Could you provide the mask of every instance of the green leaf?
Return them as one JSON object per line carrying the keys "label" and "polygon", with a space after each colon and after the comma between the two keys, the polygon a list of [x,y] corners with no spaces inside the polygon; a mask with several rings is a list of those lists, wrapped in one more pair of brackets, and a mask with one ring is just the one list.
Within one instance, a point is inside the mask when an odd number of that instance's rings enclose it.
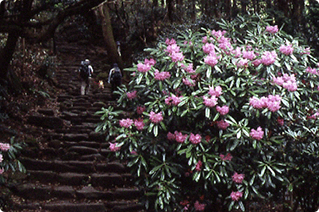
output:
{"label": "green leaf", "polygon": [[206,118],[210,118],[210,108],[206,107],[205,112],[205,116]]}
{"label": "green leaf", "polygon": [[153,129],[153,133],[156,138],[158,134],[158,125],[154,125]]}

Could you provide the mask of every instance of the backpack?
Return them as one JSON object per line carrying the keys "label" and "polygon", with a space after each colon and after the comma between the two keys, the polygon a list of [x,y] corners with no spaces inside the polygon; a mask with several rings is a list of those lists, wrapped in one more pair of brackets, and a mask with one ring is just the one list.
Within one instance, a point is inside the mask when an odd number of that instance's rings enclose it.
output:
{"label": "backpack", "polygon": [[83,64],[80,68],[80,77],[83,79],[88,79],[90,74],[89,71],[90,73],[88,65]]}
{"label": "backpack", "polygon": [[120,82],[122,78],[122,75],[120,69],[117,67],[115,67],[112,74],[112,81],[115,81]]}

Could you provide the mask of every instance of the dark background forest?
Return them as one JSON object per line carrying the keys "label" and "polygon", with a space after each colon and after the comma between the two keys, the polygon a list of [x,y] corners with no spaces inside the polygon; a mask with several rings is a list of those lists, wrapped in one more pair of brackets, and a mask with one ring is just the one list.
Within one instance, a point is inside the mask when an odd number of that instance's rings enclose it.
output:
{"label": "dark background forest", "polygon": [[[319,53],[319,2],[315,0],[129,0],[36,0],[0,0],[0,135],[0,139],[3,143],[13,135],[17,136],[19,131],[23,132],[24,116],[39,105],[48,104],[48,107],[56,107],[52,97],[62,90],[54,79],[59,52],[58,45],[67,45],[76,44],[80,46],[98,49],[103,57],[98,65],[92,64],[96,69],[96,77],[106,79],[112,64],[116,62],[123,68],[129,67],[146,56],[142,49],[155,46],[158,40],[174,37],[178,31],[184,31],[190,29],[199,30],[203,27],[218,30],[217,22],[221,20],[232,21],[239,15],[248,17],[255,13],[268,20],[270,25],[276,25],[284,31],[294,37],[298,37],[302,43],[310,46],[312,54],[318,57]],[[121,50],[121,55],[118,51],[119,46]]]}

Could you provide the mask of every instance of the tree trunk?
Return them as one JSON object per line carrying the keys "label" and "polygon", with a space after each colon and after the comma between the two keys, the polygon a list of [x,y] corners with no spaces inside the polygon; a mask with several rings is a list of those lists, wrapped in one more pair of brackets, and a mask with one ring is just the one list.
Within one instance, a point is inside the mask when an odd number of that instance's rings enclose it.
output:
{"label": "tree trunk", "polygon": [[174,0],[167,0],[167,6],[168,18],[170,22],[173,22],[174,20],[173,16],[174,12]]}
{"label": "tree trunk", "polygon": [[224,7],[226,19],[230,21],[231,19],[231,1],[229,0],[225,0],[224,5]]}
{"label": "tree trunk", "polygon": [[14,32],[12,32],[8,34],[8,38],[6,44],[4,48],[0,50],[0,79],[7,79],[8,69],[10,63],[12,59],[19,37],[18,33]]}
{"label": "tree trunk", "polygon": [[158,6],[158,0],[153,0],[153,6],[156,7]]}
{"label": "tree trunk", "polygon": [[100,20],[101,20],[104,39],[105,41],[108,54],[111,64],[116,63],[118,63],[119,67],[123,70],[123,63],[122,59],[117,50],[117,46],[115,41],[114,38],[109,11],[107,4],[103,3],[105,4],[102,4],[96,8],[95,13]]}
{"label": "tree trunk", "polygon": [[192,0],[190,4],[191,9],[190,7],[191,14],[191,18],[194,22],[196,19],[196,0]]}

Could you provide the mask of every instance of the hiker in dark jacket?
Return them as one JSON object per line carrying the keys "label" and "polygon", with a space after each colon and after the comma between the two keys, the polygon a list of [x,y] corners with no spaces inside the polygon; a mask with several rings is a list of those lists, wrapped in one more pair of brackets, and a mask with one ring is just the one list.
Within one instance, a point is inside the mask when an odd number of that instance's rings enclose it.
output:
{"label": "hiker in dark jacket", "polygon": [[108,83],[111,83],[112,90],[112,94],[114,92],[116,88],[122,84],[122,74],[120,68],[119,68],[117,63],[114,63],[113,66],[114,67],[110,70],[108,78]]}
{"label": "hiker in dark jacket", "polygon": [[87,58],[85,61],[81,61],[81,65],[79,69],[79,73],[81,84],[81,95],[87,95],[89,93],[90,85],[91,78],[93,73],[93,69],[91,65],[90,66],[90,62]]}

